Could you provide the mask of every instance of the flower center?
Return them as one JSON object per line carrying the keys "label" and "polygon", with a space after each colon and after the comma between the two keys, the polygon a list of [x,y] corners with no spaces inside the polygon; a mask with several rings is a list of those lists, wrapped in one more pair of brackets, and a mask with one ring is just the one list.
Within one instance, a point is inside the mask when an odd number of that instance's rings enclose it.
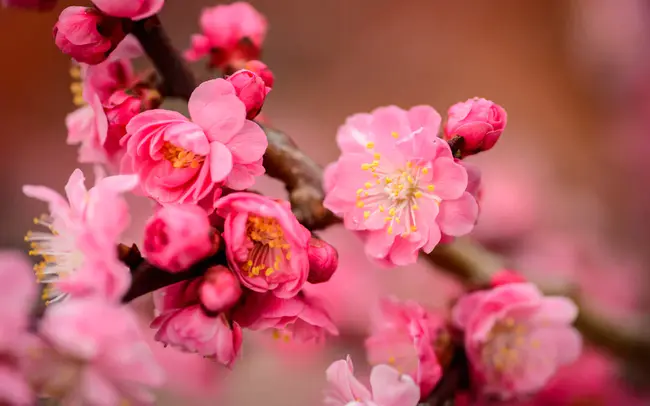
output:
{"label": "flower center", "polygon": [[205,160],[205,157],[186,150],[169,142],[165,142],[162,147],[162,153],[164,158],[170,162],[174,168],[197,168],[202,165]]}
{"label": "flower center", "polygon": [[520,365],[522,360],[521,353],[533,349],[539,348],[540,344],[538,340],[529,340],[529,329],[523,323],[517,323],[513,318],[507,318],[496,323],[488,335],[482,351],[482,358],[485,365],[490,366],[492,370],[498,373],[511,372],[515,372]]}
{"label": "flower center", "polygon": [[77,250],[73,236],[66,232],[57,232],[52,225],[53,220],[50,216],[44,215],[39,218],[34,218],[34,223],[46,227],[50,232],[36,232],[28,231],[25,237],[25,241],[30,243],[31,250],[29,252],[29,256],[40,256],[44,259],[33,267],[37,281],[46,285],[42,294],[42,298],[47,305],[61,300],[67,296],[67,294],[57,291],[54,285],[56,281],[79,268],[83,262],[83,255]]}
{"label": "flower center", "polygon": [[285,241],[282,228],[274,218],[260,217],[252,215],[248,217],[246,229],[247,237],[254,246],[249,252],[247,261],[242,268],[249,273],[248,277],[257,276],[263,271],[265,276],[270,276],[275,272],[280,270],[282,265],[287,261],[291,259],[290,245]]}
{"label": "flower center", "polygon": [[[395,231],[404,237],[418,230],[416,212],[419,208],[418,201],[423,198],[432,200],[435,204],[440,204],[441,199],[433,193],[435,186],[423,179],[430,171],[429,167],[416,161],[409,161],[403,166],[397,166],[388,160],[383,160],[380,153],[374,152],[372,162],[362,164],[361,169],[369,173],[370,177],[356,193],[357,208],[364,208],[363,216],[366,220],[375,216],[381,216],[387,227],[386,232],[391,235]],[[370,151],[374,151],[375,146],[373,142],[369,142],[366,146]],[[397,138],[397,133],[393,133],[393,137]]]}

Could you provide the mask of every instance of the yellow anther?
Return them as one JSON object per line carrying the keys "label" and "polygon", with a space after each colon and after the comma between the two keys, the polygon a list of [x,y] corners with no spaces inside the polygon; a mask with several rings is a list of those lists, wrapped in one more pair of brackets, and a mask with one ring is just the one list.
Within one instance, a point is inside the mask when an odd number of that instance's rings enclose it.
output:
{"label": "yellow anther", "polygon": [[376,185],[377,183],[378,185],[382,183],[381,182],[378,178],[376,181]]}
{"label": "yellow anther", "polygon": [[384,212],[385,210],[385,209],[383,205],[379,205],[378,207],[380,212]]}
{"label": "yellow anther", "polygon": [[378,153],[375,153],[374,152],[373,157],[375,160],[379,160],[381,157],[382,156]]}
{"label": "yellow anther", "polygon": [[392,178],[388,177],[385,178],[385,183],[388,184],[389,184],[393,181]]}
{"label": "yellow anther", "polygon": [[412,232],[416,232],[417,230],[417,226],[415,225],[411,225],[410,229]]}
{"label": "yellow anther", "polygon": [[364,191],[364,190],[360,188],[361,189],[357,189],[356,193],[358,196],[362,194]]}
{"label": "yellow anther", "polygon": [[414,183],[414,178],[410,175],[407,176],[407,181],[412,184]]}
{"label": "yellow anther", "polygon": [[408,169],[412,168],[413,164],[411,161],[408,161],[406,165]]}
{"label": "yellow anther", "polygon": [[435,188],[435,186],[431,184],[427,186],[427,190],[430,192],[433,192]]}
{"label": "yellow anther", "polygon": [[399,136],[400,135],[396,132],[395,131],[391,132],[391,135],[392,137],[397,139]]}
{"label": "yellow anther", "polygon": [[367,148],[369,149],[373,149],[375,146],[374,142],[368,142],[366,145]]}
{"label": "yellow anther", "polygon": [[247,264],[249,267],[253,265],[253,261],[252,260],[248,260],[247,263]]}
{"label": "yellow anther", "polygon": [[399,217],[397,218],[395,218],[396,223],[400,224],[401,221]]}
{"label": "yellow anther", "polygon": [[396,209],[393,207],[392,206],[389,210],[389,214],[390,216],[394,216],[396,213]]}
{"label": "yellow anther", "polygon": [[363,208],[364,206],[364,205],[363,201],[358,201],[356,205],[359,208]]}
{"label": "yellow anther", "polygon": [[267,268],[265,272],[265,276],[270,276],[272,273],[273,275],[274,269],[270,267],[268,268]]}
{"label": "yellow anther", "polygon": [[387,229],[387,234],[390,234],[388,235],[392,234],[393,230],[393,227],[391,226],[390,225]]}
{"label": "yellow anther", "polygon": [[395,357],[391,356],[390,356],[388,360],[388,364],[390,365],[394,365],[396,362],[396,361]]}
{"label": "yellow anther", "polygon": [[370,182],[366,182],[364,185],[365,188],[368,189],[372,187],[372,183]]}
{"label": "yellow anther", "polygon": [[370,211],[364,211],[363,215],[364,217],[364,219],[368,219],[370,216]]}
{"label": "yellow anther", "polygon": [[425,167],[426,168],[422,168],[421,172],[426,175],[427,173],[428,175],[429,169]]}
{"label": "yellow anther", "polygon": [[289,260],[291,259],[291,254],[290,252],[286,254],[285,257],[288,261]]}
{"label": "yellow anther", "polygon": [[412,210],[419,210],[419,206],[416,204],[414,204],[411,206]]}
{"label": "yellow anther", "polygon": [[413,196],[416,198],[420,198],[422,196],[422,192],[418,190],[419,191],[414,192]]}
{"label": "yellow anther", "polygon": [[361,165],[361,169],[364,170],[368,170],[372,167],[371,166],[369,163],[365,163]]}
{"label": "yellow anther", "polygon": [[393,219],[393,217],[385,217],[384,221],[387,222],[392,221]]}

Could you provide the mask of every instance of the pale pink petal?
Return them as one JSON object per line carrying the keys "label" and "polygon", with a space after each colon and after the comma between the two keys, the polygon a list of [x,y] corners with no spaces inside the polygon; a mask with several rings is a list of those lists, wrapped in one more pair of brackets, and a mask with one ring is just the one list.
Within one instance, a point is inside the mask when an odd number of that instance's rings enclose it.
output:
{"label": "pale pink petal", "polygon": [[211,141],[219,141],[226,144],[235,134],[241,130],[245,123],[246,109],[243,103],[237,98],[234,87],[227,81],[223,79],[215,79],[204,82],[195,89],[190,98],[188,106],[192,120],[203,128]]}
{"label": "pale pink petal", "polygon": [[229,140],[226,145],[232,153],[234,162],[246,164],[254,162],[260,159],[265,152],[268,145],[266,135],[259,125],[252,121],[246,120],[242,129]]}
{"label": "pale pink petal", "polygon": [[420,398],[420,391],[418,386],[409,375],[401,374],[396,370],[386,365],[378,365],[373,368],[370,377],[370,382],[373,393],[373,401],[382,406],[416,406]]}
{"label": "pale pink petal", "polygon": [[478,215],[478,205],[474,197],[466,192],[459,199],[453,200],[445,200],[440,205],[440,211],[438,215],[437,221],[441,229],[445,234],[453,236],[460,236],[469,233],[473,228],[476,222]]}
{"label": "pale pink petal", "polygon": [[87,190],[85,186],[85,178],[83,172],[79,169],[75,169],[71,175],[65,187],[66,194],[70,205],[74,212],[81,213],[86,202],[87,196]]}
{"label": "pale pink petal", "polygon": [[331,364],[326,371],[327,380],[330,386],[329,396],[332,400],[340,402],[342,406],[347,404],[347,402],[360,401],[370,401],[372,398],[370,391],[355,378],[353,374],[353,365],[349,355],[346,360],[340,360]]}
{"label": "pale pink petal", "polygon": [[572,300],[562,297],[545,297],[537,312],[530,321],[534,323],[564,324],[573,323],[578,315],[578,308]]}
{"label": "pale pink petal", "polygon": [[210,153],[209,157],[210,171],[211,178],[213,182],[223,182],[231,172],[233,167],[233,158],[229,149],[223,144],[219,142],[212,142],[210,145]]}
{"label": "pale pink petal", "polygon": [[433,165],[433,177],[432,181],[435,187],[434,194],[445,200],[450,200],[459,198],[466,191],[468,180],[467,172],[463,166],[457,163],[451,158],[443,158],[436,159]]}

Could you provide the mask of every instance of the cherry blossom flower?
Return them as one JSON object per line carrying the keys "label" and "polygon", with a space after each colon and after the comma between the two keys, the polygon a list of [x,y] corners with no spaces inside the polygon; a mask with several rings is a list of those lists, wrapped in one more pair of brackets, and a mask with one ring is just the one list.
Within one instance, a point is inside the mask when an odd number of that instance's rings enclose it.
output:
{"label": "cherry blossom flower", "polygon": [[453,309],[454,323],[465,332],[465,345],[468,357],[478,379],[482,384],[484,393],[497,395],[503,398],[534,392],[542,388],[555,373],[560,366],[571,363],[577,359],[581,350],[581,336],[571,325],[577,315],[577,307],[571,300],[561,297],[545,297],[534,285],[527,283],[513,283],[495,287],[490,290],[471,293],[461,298]]}
{"label": "cherry blossom flower", "polygon": [[210,65],[216,68],[236,70],[242,68],[247,61],[258,59],[261,53],[262,45],[266,35],[267,27],[267,20],[248,3],[244,2],[237,2],[227,5],[220,5],[203,10],[200,20],[202,34],[193,35],[191,48],[185,52],[185,57],[191,61],[196,61],[210,54]]}
{"label": "cherry blossom flower", "polygon": [[262,129],[255,123],[245,118],[246,112],[245,106],[236,95],[234,87],[224,79],[216,79],[202,83],[192,94],[189,101],[189,110],[192,122],[178,112],[159,109],[144,112],[133,118],[127,126],[127,134],[121,141],[126,147],[126,154],[122,161],[122,173],[136,173],[140,176],[142,192],[162,204],[183,203],[196,203],[212,194],[216,200],[220,195],[220,187],[224,185],[233,189],[244,189],[253,185],[256,177],[264,173],[262,158],[267,146],[267,139]]}
{"label": "cherry blossom flower", "polygon": [[401,374],[392,367],[385,365],[377,365],[372,369],[370,377],[371,392],[360,382],[355,378],[352,361],[348,355],[346,360],[336,361],[330,365],[326,372],[329,387],[326,393],[325,405],[330,406],[416,406],[420,398],[420,392],[418,387],[408,375]]}
{"label": "cherry blossom flower", "polygon": [[159,12],[162,8],[164,4],[164,0],[93,0],[93,3],[103,12],[111,16],[125,18],[129,18],[135,20],[140,20],[151,16]]}
{"label": "cherry blossom flower", "polygon": [[0,4],[4,7],[10,7],[30,9],[36,9],[40,11],[47,11],[53,9],[56,5],[58,0],[2,0]]}
{"label": "cherry blossom flower", "polygon": [[191,265],[208,256],[213,250],[214,246],[211,227],[207,214],[202,208],[192,205],[174,205],[160,208],[147,222],[144,232],[144,254],[149,262],[170,272],[178,272],[188,269]]}
{"label": "cherry blossom flower", "polygon": [[283,338],[288,341],[293,339],[302,342],[322,342],[326,333],[333,335],[338,335],[338,331],[319,301],[302,293],[288,299],[282,299],[269,292],[264,294],[249,294],[246,298],[244,304],[235,312],[234,319],[243,327],[256,330],[274,329],[275,338]]}
{"label": "cherry blossom flower", "polygon": [[393,299],[385,299],[380,304],[380,312],[373,322],[372,333],[365,343],[369,361],[371,365],[387,364],[396,368],[400,371],[411,376],[420,388],[420,393],[424,396],[428,395],[440,379],[442,375],[442,367],[436,354],[434,346],[448,338],[441,318],[427,312],[415,302],[400,303]]}
{"label": "cherry blossom flower", "polygon": [[126,35],[119,19],[109,17],[92,8],[80,7],[68,7],[62,11],[53,32],[56,44],[62,52],[70,56],[78,62],[90,64],[97,64],[104,61]]}
{"label": "cherry blossom flower", "polygon": [[23,344],[28,335],[27,331],[31,309],[37,294],[36,286],[33,281],[29,263],[17,253],[6,251],[0,251],[0,279],[2,283],[0,287],[0,404],[17,405],[32,404],[34,396],[27,382],[21,363],[21,358],[25,357],[28,348]]}
{"label": "cherry blossom flower", "polygon": [[113,300],[118,300],[128,287],[130,282],[130,274],[128,268],[121,263],[117,257],[116,245],[119,237],[129,224],[130,219],[127,204],[119,194],[130,190],[137,185],[137,177],[128,175],[105,177],[98,172],[95,186],[88,191],[84,185],[85,178],[81,170],[77,169],[72,174],[65,188],[67,200],[56,192],[46,187],[25,185],[22,191],[28,196],[47,202],[51,213],[35,219],[35,223],[46,228],[46,232],[28,232],[25,238],[31,245],[30,255],[41,256],[44,260],[34,267],[38,281],[47,285],[43,295],[47,303],[57,302],[68,295],[98,295]]}
{"label": "cherry blossom flower", "polygon": [[466,101],[458,103],[450,107],[448,113],[448,120],[444,128],[444,139],[451,140],[455,137],[463,137],[463,142],[460,151],[460,156],[463,157],[491,149],[495,145],[505,128],[507,121],[507,113],[502,107],[491,101],[480,98],[474,98]]}
{"label": "cherry blossom flower", "polygon": [[448,144],[436,137],[441,118],[432,107],[419,106],[406,111],[394,106],[378,108],[370,114],[358,114],[350,117],[339,130],[337,140],[343,156],[326,170],[324,183],[326,190],[325,206],[336,214],[343,217],[346,228],[362,232],[365,239],[366,254],[371,258],[390,265],[405,265],[416,262],[419,249],[429,253],[440,241],[443,233],[449,236],[460,236],[468,233],[473,229],[478,213],[478,205],[475,198],[467,191],[468,175],[465,168],[454,161]]}
{"label": "cherry blossom flower", "polygon": [[311,236],[309,231],[299,223],[292,213],[288,202],[281,202],[254,193],[238,192],[222,198],[216,204],[216,213],[225,219],[225,223],[223,236],[229,265],[239,277],[243,285],[250,289],[258,292],[273,291],[276,296],[286,298],[295,296],[307,280],[309,272],[308,245]]}
{"label": "cherry blossom flower", "polygon": [[118,405],[124,400],[140,404],[152,404],[153,398],[150,389],[160,386],[163,380],[162,372],[156,364],[152,354],[139,329],[137,319],[128,308],[109,303],[98,298],[70,300],[48,308],[41,322],[39,331],[45,344],[40,353],[35,354],[30,377],[42,392],[59,399],[65,405],[92,404]]}
{"label": "cherry blossom flower", "polygon": [[236,94],[246,107],[247,119],[252,120],[259,114],[265,101],[266,95],[270,92],[271,88],[267,87],[263,79],[255,73],[249,70],[242,69],[229,76],[225,79],[230,82],[236,90]]}
{"label": "cherry blossom flower", "polygon": [[315,284],[329,281],[338,267],[338,255],[337,251],[334,247],[318,238],[312,237],[309,242],[308,250],[308,254],[310,270],[308,280],[308,282]]}
{"label": "cherry blossom flower", "polygon": [[241,350],[242,338],[242,332],[240,326],[235,322],[230,323],[223,313],[214,317],[206,314],[199,304],[163,313],[152,322],[151,327],[158,330],[155,337],[156,340],[166,345],[170,345],[182,351],[199,354],[205,357],[212,358],[224,365],[232,367]]}

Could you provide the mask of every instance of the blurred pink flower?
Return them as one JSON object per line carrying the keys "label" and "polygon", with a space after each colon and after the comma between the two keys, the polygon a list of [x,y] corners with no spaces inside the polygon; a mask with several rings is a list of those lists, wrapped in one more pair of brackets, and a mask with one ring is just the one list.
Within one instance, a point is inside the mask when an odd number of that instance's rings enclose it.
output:
{"label": "blurred pink flower", "polygon": [[427,396],[435,386],[442,376],[442,367],[436,354],[434,346],[439,339],[444,339],[445,332],[443,319],[427,312],[415,302],[405,302],[401,303],[393,299],[381,300],[379,314],[373,322],[371,335],[365,342],[369,363],[373,365],[387,364],[397,368],[400,372],[410,375],[418,385],[423,397]]}
{"label": "blurred pink flower", "polygon": [[193,205],[171,205],[160,208],[145,224],[143,251],[147,260],[153,264],[170,272],[179,272],[187,269],[200,260],[206,257],[212,252],[214,247],[212,234],[213,230],[208,219],[207,213],[200,207]]}
{"label": "blurred pink flower", "polygon": [[111,304],[99,299],[73,299],[48,308],[40,325],[40,333],[48,346],[35,356],[33,368],[30,372],[30,377],[44,393],[55,395],[65,404],[94,404],[117,405],[124,399],[139,404],[152,404],[153,398],[150,389],[160,386],[163,381],[163,376],[140,332],[137,320],[128,308]]}
{"label": "blurred pink flower", "polygon": [[209,310],[215,312],[219,312],[227,310],[233,307],[238,301],[242,295],[242,289],[238,278],[234,275],[232,271],[226,267],[222,266],[214,266],[209,269],[204,276],[203,281],[200,287],[199,294],[200,300],[202,305]]}
{"label": "blurred pink flower", "polygon": [[34,221],[47,228],[49,232],[29,232],[26,237],[32,248],[29,255],[41,255],[44,260],[34,268],[39,282],[47,284],[43,297],[49,302],[57,301],[69,294],[80,296],[91,295],[98,295],[111,300],[119,300],[130,284],[130,274],[128,268],[118,260],[116,246],[119,237],[130,222],[128,207],[121,194],[137,186],[137,176],[118,176],[104,177],[98,172],[95,186],[88,191],[84,184],[85,178],[81,170],[77,169],[72,174],[65,188],[67,199],[48,187],[25,185],[22,191],[28,196],[47,202],[50,209],[50,214]]}
{"label": "blurred pink flower", "polygon": [[160,11],[164,4],[164,0],[92,0],[95,6],[105,13],[111,16],[125,18],[129,18],[135,20],[140,20],[152,16]]}
{"label": "blurred pink flower", "polygon": [[10,7],[30,9],[36,9],[40,11],[48,11],[52,9],[56,6],[58,0],[2,0],[1,4],[4,7]]}
{"label": "blurred pink flower", "polygon": [[444,139],[449,140],[459,136],[464,139],[460,152],[462,157],[475,154],[479,152],[489,150],[495,145],[502,133],[507,123],[507,113],[502,107],[491,101],[480,98],[473,98],[464,102],[460,102],[450,107],[448,111],[448,119],[444,129]]}
{"label": "blurred pink flower", "polygon": [[309,231],[299,223],[291,211],[288,202],[278,201],[252,193],[241,192],[231,194],[220,199],[216,204],[216,213],[225,219],[225,223],[223,236],[229,265],[239,277],[243,285],[257,292],[273,291],[276,296],[286,298],[295,297],[307,280],[309,271],[308,246],[311,235]]}
{"label": "blurred pink flower", "polygon": [[370,114],[358,114],[350,117],[339,130],[337,140],[343,155],[326,171],[324,183],[326,190],[325,206],[344,219],[345,228],[365,232],[366,253],[370,258],[394,265],[407,265],[415,262],[420,249],[429,252],[439,243],[442,233],[452,236],[465,235],[473,229],[478,213],[478,206],[474,197],[466,191],[468,184],[468,174],[464,167],[455,162],[448,144],[436,137],[440,123],[440,116],[432,107],[419,106],[406,111],[394,106],[378,108]]}
{"label": "blurred pink flower", "polygon": [[251,60],[245,63],[244,69],[251,71],[261,77],[265,84],[269,89],[273,87],[274,81],[274,75],[270,68],[264,63],[258,60]]}
{"label": "blurred pink flower", "polygon": [[254,330],[275,329],[276,336],[283,337],[287,340],[295,339],[301,342],[322,342],[326,333],[333,335],[338,335],[338,331],[320,302],[312,297],[307,297],[303,292],[289,299],[279,298],[271,293],[258,294],[252,293],[246,296],[244,303],[234,314],[234,318],[242,327]]}
{"label": "blurred pink flower", "polygon": [[246,118],[250,120],[254,119],[260,112],[264,103],[267,94],[270,92],[271,88],[266,86],[264,80],[254,72],[245,69],[241,69],[226,78],[235,88],[237,96],[244,104],[246,108]]}
{"label": "blurred pink flower", "polygon": [[181,203],[197,203],[212,193],[218,198],[222,185],[235,189],[244,189],[253,185],[256,177],[264,173],[261,160],[267,146],[266,136],[257,124],[245,118],[245,105],[237,98],[234,87],[224,79],[216,79],[202,83],[192,94],[189,101],[189,110],[192,122],[178,112],[159,109],[144,112],[133,118],[127,126],[127,133],[121,143],[127,147],[125,156],[122,161],[122,172],[135,172],[140,176],[143,192],[162,204]]}
{"label": "blurred pink flower", "polygon": [[56,44],[63,53],[68,55],[78,62],[90,64],[102,63],[125,36],[123,28],[119,19],[108,17],[95,9],[83,7],[68,7],[62,11],[54,28],[53,33]]}
{"label": "blurred pink flower", "polygon": [[420,392],[418,387],[408,375],[404,375],[387,365],[377,365],[371,370],[370,381],[372,393],[361,383],[355,378],[352,361],[348,355],[346,360],[336,361],[330,365],[326,372],[329,387],[326,393],[325,405],[330,406],[416,406],[420,398]]}
{"label": "blurred pink flower", "polygon": [[163,344],[172,346],[186,352],[197,353],[205,357],[213,358],[218,362],[228,367],[232,367],[241,350],[242,338],[242,332],[240,326],[235,322],[230,323],[222,313],[214,317],[208,315],[202,310],[200,304],[164,313],[153,320],[151,327],[157,329],[155,339]]}
{"label": "blurred pink flower", "polygon": [[309,243],[308,249],[309,269],[310,267],[308,282],[314,284],[323,283],[329,281],[337,269],[338,267],[338,255],[337,251],[334,247],[320,239],[315,237],[311,237]]}
{"label": "blurred pink flower", "polygon": [[574,362],[580,354],[582,344],[580,335],[571,325],[577,316],[577,307],[571,300],[561,297],[545,297],[534,285],[527,283],[515,283],[496,287],[490,290],[471,293],[461,298],[453,309],[454,323],[465,332],[465,345],[468,357],[484,393],[498,395],[504,399],[540,390],[556,372],[560,366]]}
{"label": "blurred pink flower", "polygon": [[527,282],[526,278],[522,275],[514,271],[506,269],[503,269],[493,274],[490,281],[490,285],[493,287],[514,283],[523,283]]}
{"label": "blurred pink flower", "polygon": [[81,163],[107,163],[111,161],[111,154],[103,147],[108,137],[108,120],[104,111],[101,101],[96,93],[90,88],[85,88],[83,94],[84,99],[88,104],[67,115],[66,120],[66,126],[68,131],[67,144],[72,145],[80,144],[78,161]]}
{"label": "blurred pink flower", "polygon": [[185,57],[192,62],[211,54],[210,65],[216,68],[230,70],[236,70],[242,68],[247,61],[258,59],[261,53],[262,44],[265,38],[267,29],[267,20],[247,2],[237,2],[227,5],[220,5],[203,10],[200,20],[202,34],[193,35],[191,48],[185,52]]}

